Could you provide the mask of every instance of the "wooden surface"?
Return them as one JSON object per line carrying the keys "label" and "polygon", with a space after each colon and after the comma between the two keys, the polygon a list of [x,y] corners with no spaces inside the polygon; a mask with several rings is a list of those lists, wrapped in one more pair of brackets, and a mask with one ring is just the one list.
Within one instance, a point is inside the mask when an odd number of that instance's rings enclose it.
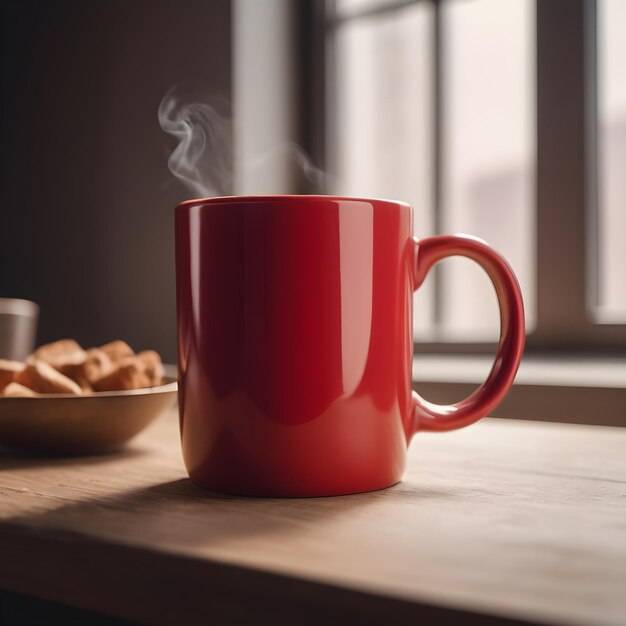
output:
{"label": "wooden surface", "polygon": [[122,453],[78,459],[36,459],[0,452],[0,588],[146,623],[268,623],[385,623],[502,623],[508,620],[552,624],[626,624],[626,429],[488,419],[465,430],[447,434],[422,433],[414,439],[404,482],[385,491],[346,497],[291,500],[233,498],[202,492],[187,480],[179,449],[177,422],[173,413],[164,416]]}

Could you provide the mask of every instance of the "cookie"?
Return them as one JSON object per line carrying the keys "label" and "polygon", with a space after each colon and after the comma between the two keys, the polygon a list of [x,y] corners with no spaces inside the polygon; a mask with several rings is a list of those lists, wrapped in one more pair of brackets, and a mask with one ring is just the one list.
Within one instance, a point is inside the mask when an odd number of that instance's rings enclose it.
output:
{"label": "cookie", "polygon": [[87,356],[84,367],[85,376],[88,382],[92,384],[96,381],[112,371],[113,367],[113,362],[106,352],[98,348],[92,348],[87,351]]}
{"label": "cookie", "polygon": [[63,393],[77,395],[82,395],[81,387],[73,380],[58,371],[46,362],[39,360],[36,360],[26,365],[23,371],[16,375],[15,382],[39,393],[48,393],[52,394]]}
{"label": "cookie", "polygon": [[14,381],[16,375],[23,371],[25,367],[24,363],[16,361],[0,359],[0,390],[4,389],[9,384]]}
{"label": "cookie", "polygon": [[145,368],[145,374],[148,380],[148,386],[156,386],[162,384],[164,375],[164,368],[159,354],[153,350],[146,350],[137,354],[137,358],[142,362]]}
{"label": "cookie", "polygon": [[11,382],[4,388],[0,394],[5,397],[33,397],[37,395],[33,390],[20,384],[15,382]]}
{"label": "cookie", "polygon": [[86,358],[82,363],[64,365],[58,368],[60,372],[75,381],[85,393],[90,393],[94,382],[110,372],[113,368],[113,364],[105,352],[97,348],[93,348],[86,351]]}
{"label": "cookie", "polygon": [[75,341],[71,339],[65,339],[40,346],[26,361],[31,364],[33,360],[37,360],[42,361],[60,370],[64,366],[78,365],[86,360],[86,353],[80,345]]}
{"label": "cookie", "polygon": [[73,381],[80,387],[83,393],[91,393],[92,390],[91,385],[87,379],[85,373],[85,368],[86,360],[81,363],[75,364],[66,364],[58,367],[57,371]]}
{"label": "cookie", "polygon": [[134,355],[133,349],[125,342],[121,340],[117,340],[103,345],[98,348],[109,357],[111,361],[116,362],[120,361],[124,358]]}
{"label": "cookie", "polygon": [[94,382],[93,387],[94,391],[112,391],[137,389],[150,386],[150,380],[146,374],[146,366],[137,356],[127,356],[118,363],[111,372]]}

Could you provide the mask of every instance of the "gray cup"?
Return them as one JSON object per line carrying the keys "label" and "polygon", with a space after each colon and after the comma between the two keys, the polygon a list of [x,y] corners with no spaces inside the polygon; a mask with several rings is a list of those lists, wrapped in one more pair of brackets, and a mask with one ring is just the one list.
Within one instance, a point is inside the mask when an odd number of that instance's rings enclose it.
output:
{"label": "gray cup", "polygon": [[35,345],[39,307],[36,303],[26,300],[10,298],[0,298],[0,359],[23,360],[33,351]]}

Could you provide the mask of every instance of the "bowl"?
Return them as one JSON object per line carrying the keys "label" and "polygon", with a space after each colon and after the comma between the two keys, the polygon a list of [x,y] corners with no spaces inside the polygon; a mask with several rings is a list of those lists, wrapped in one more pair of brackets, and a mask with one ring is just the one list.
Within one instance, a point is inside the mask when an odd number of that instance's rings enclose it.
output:
{"label": "bowl", "polygon": [[164,384],[155,387],[123,391],[99,392],[83,396],[64,394],[44,394],[34,397],[0,397],[0,445],[15,449],[51,454],[87,454],[106,451],[120,447],[145,428],[174,403],[177,393],[177,381],[173,378],[165,378]]}

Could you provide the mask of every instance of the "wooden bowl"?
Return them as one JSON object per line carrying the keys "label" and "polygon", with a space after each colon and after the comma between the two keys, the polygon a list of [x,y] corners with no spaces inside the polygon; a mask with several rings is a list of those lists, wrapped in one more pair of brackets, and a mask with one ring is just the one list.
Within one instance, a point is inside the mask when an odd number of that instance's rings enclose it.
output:
{"label": "wooden bowl", "polygon": [[156,387],[125,391],[99,392],[84,396],[75,396],[67,394],[47,394],[34,397],[0,397],[0,445],[12,448],[52,454],[88,454],[117,448],[139,433],[174,402],[177,392],[176,379],[166,378],[164,384]]}

